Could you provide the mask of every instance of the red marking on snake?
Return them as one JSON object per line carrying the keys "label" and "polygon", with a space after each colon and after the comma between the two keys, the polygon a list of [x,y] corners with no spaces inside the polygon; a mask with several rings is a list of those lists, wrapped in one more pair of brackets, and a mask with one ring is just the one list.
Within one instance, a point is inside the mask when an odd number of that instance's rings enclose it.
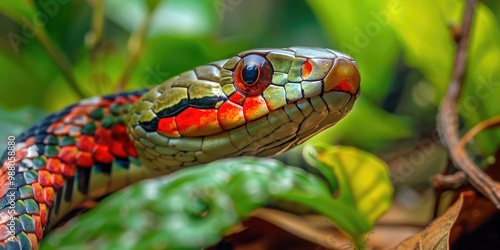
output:
{"label": "red marking on snake", "polygon": [[109,146],[105,145],[97,145],[94,147],[93,156],[94,160],[97,162],[105,164],[110,164],[112,163],[114,158],[112,154],[110,153]]}
{"label": "red marking on snake", "polygon": [[[78,152],[78,151],[77,147],[73,146],[67,146],[60,149],[58,156],[61,161],[67,163],[72,163],[76,160],[76,156]],[[59,171],[56,173],[60,173],[60,168]],[[54,172],[56,171],[51,171]]]}
{"label": "red marking on snake", "polygon": [[244,112],[244,116],[247,122],[257,119],[266,114],[269,112],[265,101],[263,97],[259,95],[260,96],[255,96],[247,97],[244,102],[243,107]]}
{"label": "red marking on snake", "polygon": [[167,136],[172,137],[180,137],[179,132],[177,128],[177,125],[175,121],[175,117],[168,117],[164,118],[161,118],[158,124],[158,132]]}
{"label": "red marking on snake", "polygon": [[125,149],[125,143],[121,141],[114,141],[111,146],[110,149],[111,154],[112,154],[115,156],[120,158],[124,158],[128,156],[128,155]]}
{"label": "red marking on snake", "polygon": [[64,176],[71,177],[75,175],[76,173],[76,166],[73,164],[67,164],[63,163],[61,167],[61,172]]}
{"label": "red marking on snake", "polygon": [[40,217],[39,215],[34,215],[32,216],[35,226],[35,233],[37,237],[38,240],[42,240],[41,239],[43,235],[43,229]]}
{"label": "red marking on snake", "polygon": [[129,138],[128,135],[127,131],[125,126],[120,124],[116,124],[112,130],[111,134],[113,139],[118,140],[125,140]]}
{"label": "red marking on snake", "polygon": [[[56,158],[49,158],[46,165],[46,169],[51,172],[54,173],[61,173],[61,169],[62,165],[60,160]],[[64,150],[61,150],[59,154],[62,154],[60,153]],[[75,157],[76,159],[76,155],[75,153]]]}
{"label": "red marking on snake", "polygon": [[44,196],[46,203],[48,207],[52,207],[55,196],[54,193],[54,189],[51,187],[48,187],[44,188]]}
{"label": "red marking on snake", "polygon": [[94,163],[93,161],[92,154],[88,152],[79,152],[76,157],[76,165],[79,167],[86,168],[90,168],[92,167]]}
{"label": "red marking on snake", "polygon": [[95,140],[95,143],[98,144],[110,145],[112,141],[111,130],[107,129],[103,127],[99,127],[95,132],[94,136]]}
{"label": "red marking on snake", "polygon": [[120,105],[122,105],[128,102],[128,101],[129,100],[124,97],[118,97],[113,101],[116,103]]}
{"label": "red marking on snake", "polygon": [[310,74],[312,70],[312,64],[308,61],[306,61],[302,66],[302,77],[303,79],[307,78]]}
{"label": "red marking on snake", "polygon": [[127,140],[129,141],[125,142],[125,148],[128,154],[133,157],[137,158],[138,156],[137,150],[136,149],[131,140]]}
{"label": "red marking on snake", "polygon": [[351,88],[348,83],[349,83],[348,80],[342,80],[338,85],[333,88],[333,90],[345,92],[349,92],[350,93],[352,92]]}
{"label": "red marking on snake", "polygon": [[245,96],[240,93],[241,92],[235,91],[229,98],[229,100],[237,104],[242,105],[243,102],[245,98]]}
{"label": "red marking on snake", "polygon": [[59,188],[63,186],[64,184],[64,177],[60,174],[52,174],[53,184],[54,188]]}
{"label": "red marking on snake", "polygon": [[94,138],[90,136],[81,136],[79,140],[77,141],[76,145],[79,150],[82,151],[88,152],[92,152],[93,149],[95,144],[94,142]]}
{"label": "red marking on snake", "polygon": [[231,101],[225,101],[219,108],[217,114],[219,123],[222,129],[227,130],[229,130],[236,127],[244,124],[245,120],[243,111],[243,107]]}
{"label": "red marking on snake", "polygon": [[33,137],[28,138],[25,142],[25,147],[28,147],[34,144],[35,144],[35,138]]}
{"label": "red marking on snake", "polygon": [[38,173],[38,180],[41,185],[45,187],[49,186],[49,187],[53,185],[52,177],[50,172],[46,170],[40,170]]}
{"label": "red marking on snake", "polygon": [[5,195],[9,189],[10,185],[10,181],[8,179],[8,172],[7,161],[5,161],[5,162],[1,169],[0,170],[0,196],[5,196]]}
{"label": "red marking on snake", "polygon": [[184,136],[201,136],[213,134],[217,133],[222,131],[217,118],[217,109],[199,109],[190,107],[178,114],[175,119],[179,133]]}
{"label": "red marking on snake", "polygon": [[44,203],[45,201],[45,196],[43,194],[43,188],[40,183],[36,182],[32,184],[32,186],[34,198],[38,203]]}
{"label": "red marking on snake", "polygon": [[44,203],[40,203],[39,206],[40,214],[39,212],[40,218],[40,219],[43,225],[46,225],[47,223],[48,212],[47,205]]}
{"label": "red marking on snake", "polygon": [[36,234],[31,233],[27,233],[28,238],[30,242],[33,247],[33,249],[38,249],[38,242]]}

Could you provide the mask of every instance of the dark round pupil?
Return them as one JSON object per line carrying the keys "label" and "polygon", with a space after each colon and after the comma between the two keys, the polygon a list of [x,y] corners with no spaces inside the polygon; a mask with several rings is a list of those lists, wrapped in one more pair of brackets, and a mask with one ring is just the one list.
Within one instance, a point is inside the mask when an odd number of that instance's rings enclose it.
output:
{"label": "dark round pupil", "polygon": [[242,77],[244,81],[248,84],[252,84],[256,81],[258,77],[259,71],[258,65],[254,64],[248,64],[244,66],[242,73]]}

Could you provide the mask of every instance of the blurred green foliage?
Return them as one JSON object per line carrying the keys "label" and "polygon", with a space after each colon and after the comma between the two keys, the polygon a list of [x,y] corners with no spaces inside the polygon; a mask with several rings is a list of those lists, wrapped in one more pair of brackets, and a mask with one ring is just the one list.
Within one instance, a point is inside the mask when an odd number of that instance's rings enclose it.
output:
{"label": "blurred green foliage", "polygon": [[[362,98],[353,111],[342,123],[327,132],[330,138],[343,137],[345,142],[372,148],[376,148],[399,139],[415,136],[433,128],[437,108],[450,80],[455,48],[452,31],[457,29],[460,24],[465,1],[452,0],[402,1],[397,0],[371,1],[366,0],[335,2],[310,0],[309,3],[337,48],[349,53],[359,62],[362,78]],[[498,12],[495,21],[495,15],[488,7],[499,10],[499,3],[485,0],[486,4],[480,4],[477,10],[474,22],[466,84],[462,99],[460,114],[469,128],[480,121],[500,113],[498,102],[500,95],[500,59],[497,55],[500,50],[500,35],[498,25]],[[484,154],[492,154],[500,143],[500,131],[489,131],[478,136],[478,144]]]}

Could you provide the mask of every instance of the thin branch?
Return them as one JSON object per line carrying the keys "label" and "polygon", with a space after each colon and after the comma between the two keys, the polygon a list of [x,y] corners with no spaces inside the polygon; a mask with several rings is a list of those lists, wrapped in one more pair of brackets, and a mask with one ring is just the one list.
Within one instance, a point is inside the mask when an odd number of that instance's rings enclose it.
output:
{"label": "thin branch", "polygon": [[[55,63],[57,65],[66,81],[76,94],[81,98],[86,97],[82,90],[80,89],[73,72],[72,67],[69,61],[62,51],[53,42],[47,33],[44,27],[39,28],[31,22],[23,22],[22,16],[11,15],[10,16],[8,12],[4,12],[8,17],[19,25],[19,26],[26,25],[30,30],[35,31],[35,36],[47,53]],[[33,0],[25,0],[26,5],[33,10],[35,8]]]}
{"label": "thin branch", "polygon": [[47,52],[54,61],[61,71],[61,72],[69,85],[78,96],[80,98],[85,98],[86,96],[80,88],[73,73],[72,67],[68,59],[63,53],[52,41],[49,37],[45,30],[46,29],[40,29],[37,34],[36,37]]}
{"label": "thin branch", "polygon": [[92,22],[92,26],[91,24],[92,29],[90,33],[89,32],[90,37],[91,53],[92,51],[93,56],[102,44],[103,40],[104,26],[104,0],[91,0],[93,1],[89,1],[92,5],[94,9],[93,11]]}
{"label": "thin branch", "polygon": [[128,57],[125,66],[121,75],[116,85],[116,91],[122,91],[125,87],[141,55],[143,48],[143,44],[151,23],[154,11],[153,9],[147,16],[139,28],[133,33],[129,39],[128,44]]}
{"label": "thin branch", "polygon": [[481,122],[468,131],[460,140],[459,143],[459,147],[464,148],[469,141],[479,133],[484,130],[491,127],[500,125],[500,116],[496,116]]}
{"label": "thin branch", "polygon": [[456,190],[464,185],[466,181],[466,175],[461,171],[460,171],[453,174],[447,175],[437,174],[433,176],[431,182],[432,186],[436,189],[445,190]]}
{"label": "thin branch", "polygon": [[451,158],[456,166],[466,174],[470,183],[478,190],[486,196],[500,209],[500,190],[496,183],[476,166],[464,148],[460,147],[459,142],[458,117],[458,112],[457,103],[462,89],[467,60],[467,52],[470,36],[470,32],[472,24],[473,16],[478,0],[468,0],[462,24],[462,32],[459,38],[452,77],[448,90],[441,104],[438,116],[438,128],[441,137],[444,143],[447,147]]}

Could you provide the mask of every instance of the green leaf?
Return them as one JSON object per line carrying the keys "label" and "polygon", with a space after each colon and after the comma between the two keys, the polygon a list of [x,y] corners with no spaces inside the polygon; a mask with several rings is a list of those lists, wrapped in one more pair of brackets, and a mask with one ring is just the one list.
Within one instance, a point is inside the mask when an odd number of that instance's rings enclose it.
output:
{"label": "green leaf", "polygon": [[[290,202],[310,208],[323,214],[329,218],[344,231],[351,235],[359,232],[363,233],[370,230],[370,223],[361,217],[348,205],[342,205],[343,200],[334,199],[328,185],[320,178],[297,168],[291,167],[272,159],[244,157],[218,161],[198,167],[194,167],[177,172],[167,177],[146,181],[115,194],[101,202],[96,208],[72,221],[61,230],[57,230],[44,239],[41,249],[49,249],[81,246],[85,241],[85,249],[126,249],[132,246],[138,249],[196,249],[214,244],[220,240],[223,234],[254,210],[267,204],[283,202]],[[378,209],[370,215],[370,220],[382,210]],[[374,208],[372,203],[369,208]]]}
{"label": "green leaf", "polygon": [[[389,208],[392,202],[393,188],[391,184],[389,172],[386,164],[374,155],[352,147],[338,146],[325,146],[317,144],[310,144],[305,146],[304,151],[304,156],[307,162],[317,168],[325,177],[328,181],[333,191],[337,192],[336,198],[334,206],[329,206],[330,209],[341,211],[348,211],[348,213],[340,214],[337,220],[333,220],[333,223],[339,226],[340,230],[345,230],[344,224],[353,224],[354,231],[344,231],[354,238],[356,243],[361,244],[364,237],[374,226],[376,222]],[[355,224],[352,222],[360,222],[360,224]]]}

